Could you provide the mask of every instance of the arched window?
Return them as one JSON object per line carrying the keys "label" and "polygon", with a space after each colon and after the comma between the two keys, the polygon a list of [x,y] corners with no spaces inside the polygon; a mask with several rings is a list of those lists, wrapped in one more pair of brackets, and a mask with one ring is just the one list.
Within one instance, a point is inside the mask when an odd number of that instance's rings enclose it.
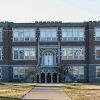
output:
{"label": "arched window", "polygon": [[44,55],[44,65],[47,65],[45,66],[49,65],[53,65],[54,64],[54,60],[53,53],[51,52],[46,52]]}

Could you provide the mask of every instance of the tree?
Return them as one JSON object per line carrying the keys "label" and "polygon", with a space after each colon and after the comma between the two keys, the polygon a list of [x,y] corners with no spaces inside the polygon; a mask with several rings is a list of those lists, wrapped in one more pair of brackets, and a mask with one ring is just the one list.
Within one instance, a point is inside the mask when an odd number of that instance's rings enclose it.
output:
{"label": "tree", "polygon": [[71,66],[67,66],[64,64],[63,64],[59,66],[58,69],[58,70],[61,74],[62,78],[62,82],[65,82],[65,79],[67,75],[68,77],[71,76],[72,71],[72,67]]}
{"label": "tree", "polygon": [[38,71],[38,68],[35,66],[31,66],[33,67],[28,67],[26,71],[26,73],[29,79],[32,79],[33,82],[35,79],[35,77]]}

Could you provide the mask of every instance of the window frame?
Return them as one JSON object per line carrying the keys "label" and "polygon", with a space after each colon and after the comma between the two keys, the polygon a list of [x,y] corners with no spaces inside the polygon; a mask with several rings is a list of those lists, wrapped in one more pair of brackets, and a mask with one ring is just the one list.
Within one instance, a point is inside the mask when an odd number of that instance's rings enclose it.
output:
{"label": "window frame", "polygon": [[[12,29],[13,35],[13,42],[35,42],[36,40],[36,28],[14,28]],[[22,33],[23,31],[23,40],[20,40],[15,41],[14,38],[15,38],[14,35],[15,33],[19,34]],[[29,35],[29,40],[25,40],[26,36],[25,38],[25,35],[28,31]],[[33,33],[34,39],[32,41],[31,37],[32,31]],[[19,39],[19,37],[17,38]],[[19,36],[19,35],[18,34],[18,36]]]}
{"label": "window frame", "polygon": [[[12,49],[13,60],[32,60],[36,60],[36,47],[34,46],[35,47],[31,46],[25,47],[14,46]],[[33,59],[31,59],[31,56],[29,56],[29,59],[25,59],[25,50],[31,51],[29,53],[29,55],[32,50],[35,52],[35,55]],[[20,57],[20,53],[19,55],[20,50],[23,50],[24,52],[24,59],[19,59]],[[15,57],[14,58],[14,53],[15,49],[17,51],[18,49],[18,59],[14,59]]]}
{"label": "window frame", "polygon": [[2,79],[2,67],[0,67],[1,72],[0,73],[0,77],[1,75],[0,79]]}
{"label": "window frame", "polygon": [[[67,56],[66,59],[63,59],[63,54],[61,58],[63,60],[85,60],[85,47],[83,46],[63,46],[62,45],[61,50],[64,48],[65,49],[66,47],[66,52]],[[80,57],[79,52],[81,48],[84,50],[84,55],[83,59]],[[68,50],[71,49],[72,49],[72,59],[68,59]],[[78,52],[78,59],[75,59],[74,56],[74,52],[77,48]]]}
{"label": "window frame", "polygon": [[[96,37],[97,39],[96,34],[96,30],[98,33],[97,29],[98,30],[100,31],[100,27],[95,27],[94,30],[95,34],[93,35],[95,36],[95,41],[100,41],[100,40],[97,40]],[[99,38],[100,38],[100,37],[99,36]]]}
{"label": "window frame", "polygon": [[[70,28],[66,27],[63,27],[61,31],[62,31],[62,41],[72,42],[70,41],[74,42],[72,41],[76,42],[83,41],[81,42],[85,41],[85,28],[83,27],[71,27],[73,28],[69,27]],[[81,41],[79,35],[81,31],[82,33],[83,31],[83,39]],[[77,38],[79,39],[75,40],[73,39],[75,38],[74,35],[75,35],[79,36]],[[63,37],[63,32],[66,33],[66,37]],[[72,34],[72,36],[70,38],[69,35],[70,35],[69,32],[73,33]],[[75,31],[77,34],[74,34]],[[71,39],[68,39],[69,38]]]}
{"label": "window frame", "polygon": [[97,77],[97,69],[100,69],[100,66],[96,66],[96,78],[99,79],[100,79],[100,77]]}
{"label": "window frame", "polygon": [[4,28],[0,27],[0,31],[1,37],[0,42],[3,42],[2,36],[3,34],[3,29]]}

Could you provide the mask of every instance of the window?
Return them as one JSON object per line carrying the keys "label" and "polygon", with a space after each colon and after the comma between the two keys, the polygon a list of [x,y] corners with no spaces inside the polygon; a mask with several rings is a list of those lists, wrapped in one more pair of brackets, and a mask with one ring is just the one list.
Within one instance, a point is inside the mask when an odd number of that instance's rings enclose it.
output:
{"label": "window", "polygon": [[2,60],[2,47],[0,47],[0,60]]}
{"label": "window", "polygon": [[100,60],[100,47],[95,47],[95,58],[96,60]]}
{"label": "window", "polygon": [[34,60],[35,58],[35,48],[29,47],[31,48],[27,47],[29,48],[25,47],[13,47],[13,60]]}
{"label": "window", "polygon": [[96,66],[96,78],[100,78],[100,66]]}
{"label": "window", "polygon": [[72,72],[74,76],[75,77],[79,79],[85,78],[84,77],[84,66],[73,66]]}
{"label": "window", "polygon": [[53,59],[54,61],[53,56],[54,55],[50,52],[46,52],[46,54],[44,54],[44,65],[47,65],[45,66],[49,65],[48,66],[53,65]]}
{"label": "window", "polygon": [[27,67],[13,67],[13,78],[15,79],[24,78],[25,76],[25,69],[26,71]]}
{"label": "window", "polygon": [[2,68],[0,66],[0,79],[2,79]]}
{"label": "window", "polygon": [[2,30],[4,29],[0,28],[0,41],[2,41]]}
{"label": "window", "polygon": [[62,47],[62,60],[84,60],[85,56],[84,47]]}
{"label": "window", "polygon": [[65,41],[84,41],[84,28],[62,28],[62,40]]}
{"label": "window", "polygon": [[30,42],[35,40],[35,29],[27,28],[13,28],[13,41],[16,42]]}
{"label": "window", "polygon": [[100,41],[100,28],[95,28],[95,39],[96,41]]}
{"label": "window", "polygon": [[57,36],[56,33],[57,35],[57,30],[55,29],[46,29],[48,28],[42,29],[41,27],[40,32],[40,40],[43,41],[56,41],[57,40]]}

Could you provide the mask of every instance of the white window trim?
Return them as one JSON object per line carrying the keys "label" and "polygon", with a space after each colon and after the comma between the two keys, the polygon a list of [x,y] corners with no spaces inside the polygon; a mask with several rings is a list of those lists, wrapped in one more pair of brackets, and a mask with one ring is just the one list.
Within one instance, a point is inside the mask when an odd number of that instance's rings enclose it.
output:
{"label": "white window trim", "polygon": [[2,67],[0,67],[1,71],[0,75],[1,75],[0,79],[2,79]]}
{"label": "white window trim", "polygon": [[0,62],[2,60],[3,54],[2,47],[0,46],[1,53],[1,57]]}
{"label": "white window trim", "polygon": [[[62,36],[61,40],[63,41],[72,42],[80,42],[80,41],[84,42],[85,40],[85,28],[83,27],[71,27],[73,28],[69,27],[71,28],[65,27],[67,28],[63,27],[61,30],[62,34],[63,32],[67,32],[68,29],[71,29],[72,31],[72,38],[71,36],[72,40],[68,40],[67,38],[69,37],[65,37],[66,39],[65,41]],[[84,34],[83,37],[84,39],[83,40],[79,40],[79,38],[78,36],[78,40],[74,40],[73,33],[74,28],[75,29],[83,29],[84,31],[83,30]]]}
{"label": "white window trim", "polygon": [[[61,47],[61,51],[62,51],[62,48],[66,48],[66,51],[68,48],[72,48],[73,49],[73,48],[78,48],[79,49],[79,48],[83,48],[84,49],[84,58],[82,59],[79,58],[79,56],[78,56],[78,59],[74,59],[74,54],[73,54],[72,59],[68,59],[68,56],[66,56],[66,59],[62,59],[63,57],[61,57],[61,60],[85,60],[85,47],[84,46],[63,46]],[[73,53],[74,53],[74,52]]]}
{"label": "white window trim", "polygon": [[100,29],[100,27],[95,27],[94,29],[95,35],[94,33],[95,41],[100,41],[100,40],[97,40],[96,37],[96,30],[99,29]]}
{"label": "white window trim", "polygon": [[[18,49],[19,52],[19,48],[20,49],[23,49],[25,52],[25,49],[30,48],[30,49],[34,49],[35,51],[35,55],[36,53],[36,47],[34,46],[27,46],[29,47],[25,46],[27,47],[21,46],[22,47],[18,46],[13,46],[12,50],[13,60],[19,61],[20,60],[24,61],[29,60],[27,61],[36,60],[36,54],[34,58],[35,59],[25,59],[25,57],[24,55],[24,59],[14,59],[14,50],[17,49]],[[19,58],[19,53],[18,54],[18,58]]]}
{"label": "white window trim", "polygon": [[100,66],[98,66],[96,66],[96,78],[99,79],[100,79],[100,77],[97,77],[97,71],[98,67],[100,68]]}
{"label": "white window trim", "polygon": [[[34,31],[34,40],[30,40],[30,36],[28,41],[25,40],[25,34],[23,34],[24,35],[23,37],[24,37],[24,41],[19,41],[19,40],[18,41],[14,41],[14,36],[13,36],[13,42],[35,42],[36,41],[36,29],[35,28],[12,28],[14,34],[14,32],[18,32],[19,30],[23,30],[24,33],[25,31],[28,32],[28,31],[31,32]],[[26,30],[27,30],[27,31]],[[30,31],[31,30],[31,31]]]}
{"label": "white window trim", "polygon": [[[84,72],[83,77],[80,77],[79,71],[80,72],[79,68],[82,67],[83,67],[83,69],[86,67],[82,66],[71,66],[73,67],[77,67],[78,68],[78,72],[77,73],[78,77],[76,78],[80,79],[84,79],[85,75],[84,77],[85,73],[85,70],[83,70]],[[72,70],[73,70],[73,69],[72,68]],[[73,72],[72,71],[72,73],[73,73]]]}
{"label": "white window trim", "polygon": [[[58,29],[56,28],[51,28],[53,27],[49,28],[40,28],[40,41],[43,42],[53,42],[57,41],[58,38],[57,33],[58,33]],[[54,40],[51,36],[49,41],[48,39],[47,41],[47,38],[44,39],[44,41],[41,37],[41,32],[55,32],[56,34],[56,36]]]}
{"label": "white window trim", "polygon": [[27,69],[27,67],[13,67],[13,79],[19,79],[19,75],[18,73],[18,78],[15,78],[14,75],[14,68],[17,69],[23,69],[24,71],[24,78],[25,76],[25,69]]}
{"label": "white window trim", "polygon": [[4,28],[0,27],[1,34],[1,38],[0,42],[3,42],[2,36],[3,34],[3,29]]}
{"label": "white window trim", "polygon": [[97,58],[96,55],[96,50],[100,50],[100,46],[95,46],[95,60],[100,60],[100,58]]}

